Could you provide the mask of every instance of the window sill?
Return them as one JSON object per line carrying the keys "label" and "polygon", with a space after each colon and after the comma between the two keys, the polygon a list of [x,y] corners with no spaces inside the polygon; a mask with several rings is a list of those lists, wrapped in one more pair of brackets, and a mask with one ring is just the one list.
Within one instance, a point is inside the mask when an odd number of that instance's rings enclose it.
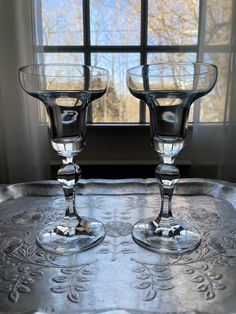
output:
{"label": "window sill", "polygon": [[[79,165],[156,165],[159,161],[158,154],[154,152],[150,144],[149,124],[87,124],[86,146],[79,156]],[[193,135],[198,137],[194,139],[198,146],[197,152],[197,156],[199,164],[208,165],[213,165],[217,164],[218,160],[220,145],[219,139],[222,135],[222,130],[223,124],[209,123],[199,124],[199,128],[197,135],[193,133],[193,125],[189,124],[184,150],[177,156],[176,164],[181,165],[190,165],[193,155],[196,154],[196,148],[193,153],[192,141]],[[56,152],[51,149],[51,155],[52,165],[56,165],[60,164],[60,159],[57,155]]]}

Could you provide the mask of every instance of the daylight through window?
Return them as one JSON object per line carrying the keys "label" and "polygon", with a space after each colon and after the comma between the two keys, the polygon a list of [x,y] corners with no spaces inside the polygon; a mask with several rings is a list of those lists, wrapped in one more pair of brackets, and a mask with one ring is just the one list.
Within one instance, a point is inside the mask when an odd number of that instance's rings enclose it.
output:
{"label": "daylight through window", "polygon": [[76,63],[101,66],[109,70],[110,74],[110,86],[106,96],[94,102],[89,117],[89,122],[98,123],[143,123],[148,121],[148,112],[145,104],[141,103],[130,94],[126,86],[126,71],[130,67],[146,63],[165,62],[186,62],[205,61],[216,64],[219,68],[219,77],[216,88],[210,95],[202,98],[200,110],[193,110],[193,121],[208,122],[220,122],[224,121],[227,79],[228,70],[231,23],[232,1],[226,1],[210,0],[206,1],[196,0],[90,0],[35,0],[34,5],[35,14],[36,48],[38,62],[53,63]]}

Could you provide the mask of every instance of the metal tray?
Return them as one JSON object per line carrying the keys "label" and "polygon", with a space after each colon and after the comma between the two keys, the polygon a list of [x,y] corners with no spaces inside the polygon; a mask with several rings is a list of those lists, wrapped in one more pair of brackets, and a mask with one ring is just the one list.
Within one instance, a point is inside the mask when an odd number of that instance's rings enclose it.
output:
{"label": "metal tray", "polygon": [[188,254],[165,256],[149,251],[135,244],[131,237],[132,224],[138,220],[158,213],[160,198],[155,180],[129,179],[131,180],[93,180],[81,181],[76,198],[77,207],[82,215],[94,217],[102,221],[106,229],[106,236],[103,243],[83,253],[64,257],[50,254],[39,248],[35,242],[35,235],[47,222],[60,219],[64,212],[63,206],[64,202],[62,191],[59,185],[53,181],[45,181],[4,186],[0,186],[0,313],[145,313],[236,313],[236,186],[225,182],[197,179],[180,180],[173,198],[173,211],[175,216],[189,221],[201,231],[202,243],[198,249]]}

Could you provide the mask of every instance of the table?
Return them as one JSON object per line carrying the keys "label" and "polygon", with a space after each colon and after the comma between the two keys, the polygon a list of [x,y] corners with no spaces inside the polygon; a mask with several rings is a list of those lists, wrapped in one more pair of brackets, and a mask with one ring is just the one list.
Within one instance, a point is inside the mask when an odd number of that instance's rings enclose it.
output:
{"label": "table", "polygon": [[201,245],[193,252],[181,255],[160,255],[140,247],[132,240],[131,233],[132,224],[142,218],[157,215],[160,202],[158,187],[154,179],[130,179],[128,180],[81,180],[76,198],[76,205],[82,215],[97,218],[105,224],[106,236],[102,243],[92,249],[76,255],[60,256],[45,252],[35,243],[35,235],[49,221],[59,220],[64,214],[64,200],[61,188],[56,181],[45,181],[26,183],[0,187],[0,313],[151,313],[236,313],[236,185],[225,182],[199,179],[183,179],[179,181],[173,199],[173,212],[176,217],[188,220],[201,231],[202,239]]}

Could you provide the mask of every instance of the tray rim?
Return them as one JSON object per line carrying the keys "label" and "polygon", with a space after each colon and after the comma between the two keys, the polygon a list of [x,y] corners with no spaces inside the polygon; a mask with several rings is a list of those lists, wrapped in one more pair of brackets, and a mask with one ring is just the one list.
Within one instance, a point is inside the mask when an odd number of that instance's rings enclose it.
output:
{"label": "tray rim", "polygon": [[[77,195],[121,195],[150,194],[159,194],[158,184],[156,180],[152,178],[144,179],[134,179],[81,179],[78,185]],[[230,182],[210,179],[194,178],[189,178],[187,179],[180,179],[174,191],[174,195],[194,196],[201,195],[209,196],[229,202],[236,210],[236,184]],[[40,181],[36,181],[12,184],[6,185],[7,184],[0,185],[0,203],[8,200],[31,196],[59,196],[63,195],[63,191],[59,182],[55,180],[42,180]],[[118,186],[122,187],[126,186],[126,190],[121,193]],[[98,187],[103,188],[103,191],[95,191]],[[156,188],[155,192],[152,190]]]}

